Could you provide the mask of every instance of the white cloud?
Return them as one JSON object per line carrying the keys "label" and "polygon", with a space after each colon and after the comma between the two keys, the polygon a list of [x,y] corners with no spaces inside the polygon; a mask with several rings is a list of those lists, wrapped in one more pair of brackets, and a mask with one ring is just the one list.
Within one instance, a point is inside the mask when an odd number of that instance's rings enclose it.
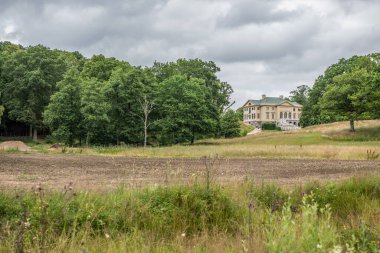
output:
{"label": "white cloud", "polygon": [[126,60],[133,64],[147,66],[156,61],[168,61],[180,58],[199,58],[215,61],[221,68],[220,77],[231,84],[235,91],[233,98],[239,105],[249,98],[259,98],[263,93],[274,96],[286,95],[300,84],[309,84],[329,66],[340,58],[379,51],[380,31],[380,1],[370,0],[348,0],[344,1],[334,0],[309,1],[299,0],[193,0],[149,0],[129,1],[117,0],[113,1],[99,0],[59,0],[55,1],[41,0],[32,1],[24,0],[0,1],[0,40],[8,40],[26,45],[43,44],[49,47],[80,51],[87,56],[100,53]]}

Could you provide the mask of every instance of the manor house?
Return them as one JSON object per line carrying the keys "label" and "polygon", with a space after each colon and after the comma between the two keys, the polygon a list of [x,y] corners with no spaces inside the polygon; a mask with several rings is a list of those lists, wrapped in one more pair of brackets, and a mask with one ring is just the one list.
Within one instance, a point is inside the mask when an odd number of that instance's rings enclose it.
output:
{"label": "manor house", "polygon": [[248,100],[243,106],[243,111],[244,119],[243,117],[245,123],[253,125],[257,127],[261,127],[261,123],[268,122],[274,123],[279,126],[284,130],[290,130],[299,127],[299,121],[302,111],[302,105],[298,104],[298,103],[285,100],[283,96],[275,97],[268,97],[263,94],[261,100]]}

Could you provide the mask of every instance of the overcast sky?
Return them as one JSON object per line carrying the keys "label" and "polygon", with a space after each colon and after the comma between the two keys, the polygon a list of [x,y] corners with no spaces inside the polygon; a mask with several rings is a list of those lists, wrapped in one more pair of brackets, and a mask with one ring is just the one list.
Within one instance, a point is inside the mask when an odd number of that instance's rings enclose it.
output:
{"label": "overcast sky", "polygon": [[325,0],[291,0],[287,1],[275,0],[227,0],[223,1],[203,0],[84,0],[40,1],[0,0],[0,40],[7,40],[24,45],[44,44],[48,47],[80,52],[87,57],[98,54],[126,60],[135,65],[149,66],[156,60],[162,62],[175,60],[179,58],[198,58],[214,61],[222,70],[219,74],[221,80],[229,82],[235,91],[232,98],[240,105],[250,98],[259,98],[263,93],[271,96],[286,95],[300,84],[312,85],[316,77],[340,58],[380,51],[380,1],[372,0]]}

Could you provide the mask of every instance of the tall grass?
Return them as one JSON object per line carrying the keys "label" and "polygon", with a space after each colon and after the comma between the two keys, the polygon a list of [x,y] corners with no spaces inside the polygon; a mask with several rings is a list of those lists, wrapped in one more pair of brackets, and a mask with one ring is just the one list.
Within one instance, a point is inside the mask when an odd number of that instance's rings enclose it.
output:
{"label": "tall grass", "polygon": [[172,186],[138,190],[119,189],[113,192],[98,193],[84,192],[75,192],[71,184],[61,192],[46,192],[40,187],[36,187],[32,192],[26,191],[17,193],[7,192],[0,192],[0,252],[73,252],[259,252],[378,252],[380,248],[380,175],[367,178],[355,178],[344,182],[322,184],[317,182],[306,185],[297,185],[290,189],[284,189],[272,184],[257,184],[249,181],[241,186],[230,185],[222,187],[214,185]]}
{"label": "tall grass", "polygon": [[[367,152],[370,150],[376,154],[380,154],[380,120],[374,120],[370,121],[361,121],[357,123],[358,129],[354,134],[349,131],[347,122],[341,122],[306,128],[300,131],[294,132],[264,132],[258,135],[253,135],[230,139],[211,139],[198,141],[195,145],[178,145],[162,147],[150,147],[146,148],[131,146],[125,146],[68,148],[54,151],[48,150],[49,145],[40,143],[28,143],[33,147],[31,153],[35,152],[40,153],[76,154],[99,155],[116,155],[132,157],[188,157],[219,156],[231,158],[276,158],[307,159],[330,159],[367,160]],[[18,151],[0,151],[0,153],[13,153]]]}

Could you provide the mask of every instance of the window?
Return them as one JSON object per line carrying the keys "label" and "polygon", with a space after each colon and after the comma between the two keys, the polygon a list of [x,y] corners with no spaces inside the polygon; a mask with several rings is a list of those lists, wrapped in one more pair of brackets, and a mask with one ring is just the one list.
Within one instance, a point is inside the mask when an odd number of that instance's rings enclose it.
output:
{"label": "window", "polygon": [[273,108],[272,106],[272,110],[275,110],[274,106]]}
{"label": "window", "polygon": [[253,107],[253,110],[255,110],[255,107]]}
{"label": "window", "polygon": [[280,112],[280,119],[284,118],[283,117],[283,112]]}
{"label": "window", "polygon": [[253,119],[257,118],[254,116],[256,116],[254,112],[253,117]]}
{"label": "window", "polygon": [[269,112],[267,112],[266,115],[266,119],[269,119]]}
{"label": "window", "polygon": [[269,110],[269,107],[266,107],[266,110]]}
{"label": "window", "polygon": [[291,112],[290,111],[288,115],[290,120],[292,117]]}
{"label": "window", "polygon": [[275,113],[272,112],[272,119],[276,118],[275,117]]}
{"label": "window", "polygon": [[249,114],[251,114],[251,108],[249,108]]}
{"label": "window", "polygon": [[300,107],[299,109],[298,107],[298,111],[301,111]]}
{"label": "window", "polygon": [[260,119],[260,113],[257,113],[257,118]]}
{"label": "window", "polygon": [[296,119],[296,113],[293,114],[293,119]]}
{"label": "window", "polygon": [[284,113],[284,117],[286,120],[287,116],[287,112]]}
{"label": "window", "polygon": [[251,119],[251,115],[248,115],[248,119]]}
{"label": "window", "polygon": [[293,108],[293,113],[295,110],[295,108]]}

